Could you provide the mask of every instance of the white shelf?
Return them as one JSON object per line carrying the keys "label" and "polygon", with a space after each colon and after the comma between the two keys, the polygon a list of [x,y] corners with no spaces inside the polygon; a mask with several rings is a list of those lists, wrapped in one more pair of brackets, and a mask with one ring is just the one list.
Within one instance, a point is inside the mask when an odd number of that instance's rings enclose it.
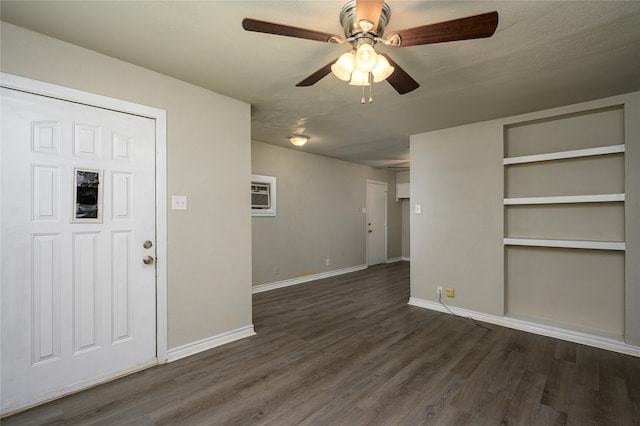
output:
{"label": "white shelf", "polygon": [[504,158],[503,163],[507,165],[529,163],[564,159],[585,157],[592,156],[612,154],[625,152],[625,144],[617,145],[577,150],[557,152],[533,155],[514,157]]}
{"label": "white shelf", "polygon": [[399,199],[404,198],[410,198],[410,183],[397,183],[396,186],[396,201],[399,201]]}
{"label": "white shelf", "polygon": [[625,196],[624,192],[619,194],[610,194],[588,195],[566,196],[538,197],[506,198],[504,200],[504,205],[528,205],[551,204],[591,203],[614,202],[625,202]]}
{"label": "white shelf", "polygon": [[516,238],[504,238],[504,245],[521,246],[547,247],[562,248],[586,249],[623,251],[627,248],[624,242],[585,241],[571,240],[560,240],[538,239]]}

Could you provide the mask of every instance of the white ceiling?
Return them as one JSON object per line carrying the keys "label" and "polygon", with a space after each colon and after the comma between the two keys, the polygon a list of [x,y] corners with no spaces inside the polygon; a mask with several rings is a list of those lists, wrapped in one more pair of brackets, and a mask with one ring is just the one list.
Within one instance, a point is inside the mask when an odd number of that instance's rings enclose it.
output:
{"label": "white ceiling", "polygon": [[409,136],[413,134],[640,90],[640,1],[421,1],[387,0],[392,12],[387,32],[496,10],[500,13],[497,31],[492,38],[402,48],[376,47],[390,54],[422,87],[405,95],[399,95],[385,82],[373,85],[374,104],[360,105],[361,90],[330,75],[308,88],[299,88],[294,85],[350,48],[346,46],[243,31],[240,23],[245,16],[343,35],[338,16],[344,1],[0,1],[2,20],[151,69],[252,104],[252,140],[292,147],[285,137],[296,130],[312,136],[304,151],[379,167],[387,167],[409,161]]}

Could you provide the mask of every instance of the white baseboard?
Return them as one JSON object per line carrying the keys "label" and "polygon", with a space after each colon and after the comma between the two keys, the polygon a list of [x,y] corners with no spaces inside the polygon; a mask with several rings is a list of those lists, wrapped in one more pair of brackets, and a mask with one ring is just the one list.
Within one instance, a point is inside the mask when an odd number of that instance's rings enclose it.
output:
{"label": "white baseboard", "polygon": [[[640,357],[640,347],[627,344],[620,340],[549,326],[527,321],[501,316],[492,315],[455,307],[447,305],[454,314],[466,317],[470,317],[476,320],[501,326],[545,336],[559,339],[625,354]],[[439,303],[410,297],[409,301],[409,305],[441,312],[449,313],[444,306]]]}
{"label": "white baseboard", "polygon": [[389,258],[386,263],[393,263],[398,262],[403,260],[403,258],[401,257],[397,257],[393,258]]}
{"label": "white baseboard", "polygon": [[299,277],[276,282],[253,286],[252,291],[253,294],[290,286],[316,280],[340,275],[367,269],[367,265],[357,265],[357,266],[345,268]]}
{"label": "white baseboard", "polygon": [[253,324],[242,328],[241,328],[217,335],[168,350],[167,355],[167,362],[172,362],[201,352],[210,349],[238,340],[255,335]]}
{"label": "white baseboard", "polygon": [[402,259],[402,261],[409,261],[410,263],[411,258],[409,257],[404,256],[400,259]]}

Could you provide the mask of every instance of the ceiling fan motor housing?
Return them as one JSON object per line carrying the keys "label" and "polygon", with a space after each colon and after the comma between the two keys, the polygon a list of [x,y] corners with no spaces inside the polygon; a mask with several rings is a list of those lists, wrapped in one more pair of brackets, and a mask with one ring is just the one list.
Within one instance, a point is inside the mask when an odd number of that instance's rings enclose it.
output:
{"label": "ceiling fan motor housing", "polygon": [[[340,22],[343,28],[344,32],[346,38],[356,37],[358,39],[358,34],[365,33],[359,22],[356,21],[356,0],[351,0],[343,6],[340,15]],[[372,41],[375,37],[382,37],[391,15],[391,10],[388,5],[384,2],[381,12],[377,27],[369,29],[366,33]]]}

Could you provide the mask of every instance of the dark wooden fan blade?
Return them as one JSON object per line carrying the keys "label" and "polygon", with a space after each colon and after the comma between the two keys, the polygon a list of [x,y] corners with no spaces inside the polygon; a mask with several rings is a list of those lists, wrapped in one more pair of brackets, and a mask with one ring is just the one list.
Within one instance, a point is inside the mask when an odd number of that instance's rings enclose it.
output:
{"label": "dark wooden fan blade", "polygon": [[337,58],[332,61],[315,72],[307,77],[296,85],[298,87],[305,87],[310,86],[316,83],[330,73],[331,73],[331,66],[336,62],[338,58]]}
{"label": "dark wooden fan blade", "polygon": [[275,23],[248,18],[243,18],[242,25],[245,30],[250,31],[271,34],[298,38],[326,42],[330,42],[332,39],[336,41],[342,40],[342,37],[332,34],[314,30]]}
{"label": "dark wooden fan blade", "polygon": [[372,29],[374,30],[377,28],[382,9],[385,0],[377,1],[379,0],[356,0],[356,22],[360,22],[361,20],[365,20],[369,21],[373,23]]}
{"label": "dark wooden fan blade", "polygon": [[459,19],[392,32],[386,37],[390,39],[397,34],[400,38],[400,43],[395,45],[397,47],[402,47],[471,39],[491,37],[497,28],[498,20],[498,13],[495,11],[487,13]]}
{"label": "dark wooden fan blade", "polygon": [[393,72],[386,80],[399,94],[404,94],[412,91],[418,88],[420,85],[410,76],[388,55],[384,53],[379,53],[386,58],[390,65],[395,68]]}

